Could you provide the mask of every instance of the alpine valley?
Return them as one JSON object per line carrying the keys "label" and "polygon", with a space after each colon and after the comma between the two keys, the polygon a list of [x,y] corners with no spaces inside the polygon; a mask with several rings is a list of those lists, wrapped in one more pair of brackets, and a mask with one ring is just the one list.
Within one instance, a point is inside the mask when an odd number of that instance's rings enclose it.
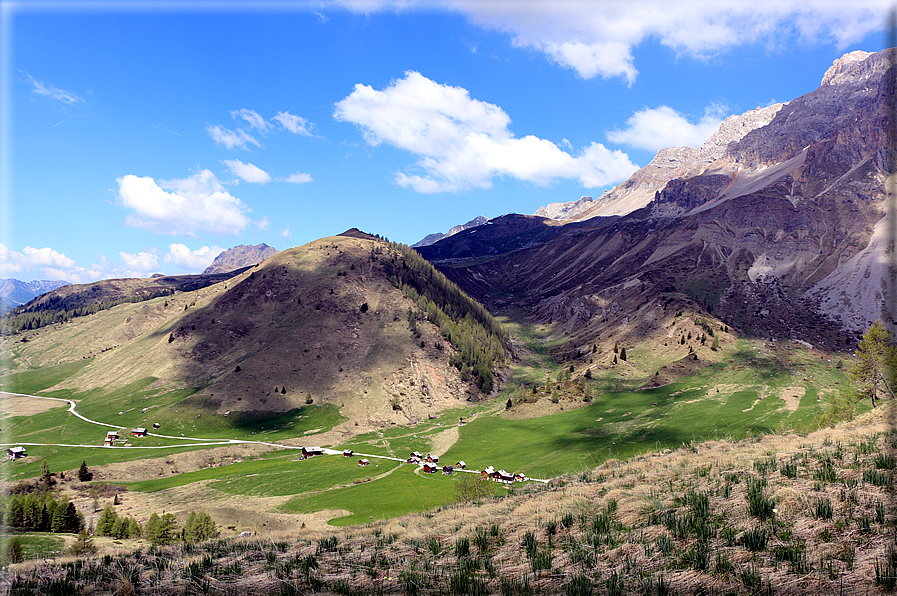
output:
{"label": "alpine valley", "polygon": [[894,167],[895,72],[887,52],[845,54],[824,74],[820,87],[796,99],[729,117],[701,147],[666,148],[628,180],[598,197],[550,204],[534,214],[478,218],[410,247],[355,229],[278,252],[266,245],[227,250],[203,274],[103,281],[55,288],[4,314],[3,434],[8,451],[2,511],[6,531],[19,533],[29,555],[48,559],[8,567],[13,593],[220,594],[489,594],[871,594],[897,586],[891,400],[876,409],[847,389],[857,343],[878,319],[888,333],[897,325],[892,297],[887,180]]}

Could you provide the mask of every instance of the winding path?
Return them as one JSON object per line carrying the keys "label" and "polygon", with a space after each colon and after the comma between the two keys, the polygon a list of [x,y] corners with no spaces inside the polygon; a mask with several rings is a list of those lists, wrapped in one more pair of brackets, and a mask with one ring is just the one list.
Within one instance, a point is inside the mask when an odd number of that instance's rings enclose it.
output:
{"label": "winding path", "polygon": [[[291,450],[301,450],[302,447],[292,446],[262,441],[234,439],[213,439],[197,437],[180,437],[151,433],[147,433],[148,436],[184,441],[195,441],[191,443],[183,443],[174,445],[154,446],[117,446],[47,443],[0,443],[3,447],[20,445],[25,446],[51,446],[89,448],[118,449],[141,449],[145,450],[208,446],[215,445],[253,444]],[[0,391],[0,396],[5,396],[57,401],[69,404],[68,412],[80,419],[91,424],[124,431],[127,427],[96,421],[88,418],[77,412],[74,400]],[[384,459],[406,463],[406,459],[390,456],[369,454],[354,452],[353,456],[368,458]],[[324,455],[343,455],[342,451],[326,448],[322,448]],[[456,469],[455,472],[460,472],[480,474],[479,470]],[[527,480],[542,483],[548,483],[547,479],[526,478]],[[420,463],[418,467],[422,467],[424,463]]]}

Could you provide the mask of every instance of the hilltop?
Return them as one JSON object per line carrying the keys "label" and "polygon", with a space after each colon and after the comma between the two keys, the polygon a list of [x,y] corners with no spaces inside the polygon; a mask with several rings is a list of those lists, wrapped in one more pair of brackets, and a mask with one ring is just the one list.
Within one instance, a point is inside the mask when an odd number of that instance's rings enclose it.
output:
{"label": "hilltop", "polygon": [[[78,370],[47,391],[83,392],[103,388],[111,389],[140,383],[159,392],[186,389],[194,391],[187,402],[198,416],[245,412],[257,415],[286,413],[311,403],[335,405],[348,420],[346,432],[412,422],[444,409],[478,399],[491,388],[492,362],[488,363],[489,384],[470,376],[475,364],[458,338],[445,338],[417,294],[412,300],[399,287],[396,271],[402,272],[402,284],[430,294],[414,280],[421,275],[445,279],[419,258],[418,269],[411,268],[403,248],[372,237],[337,236],[278,253],[262,263],[193,290],[175,292],[136,303],[127,302],[68,322],[4,338],[13,373],[54,365],[82,362]],[[450,315],[460,322],[473,302]],[[165,278],[130,282],[142,287]],[[478,316],[491,319],[482,307]],[[93,287],[106,288],[107,281]]]}

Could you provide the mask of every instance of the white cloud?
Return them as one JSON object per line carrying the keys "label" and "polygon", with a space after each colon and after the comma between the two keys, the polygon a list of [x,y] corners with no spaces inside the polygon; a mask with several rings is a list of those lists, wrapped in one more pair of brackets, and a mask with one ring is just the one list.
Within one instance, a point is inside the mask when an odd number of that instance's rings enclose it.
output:
{"label": "white cloud", "polygon": [[74,104],[85,101],[80,96],[70,91],[58,88],[54,86],[35,79],[31,75],[26,73],[27,78],[32,85],[33,92],[40,95],[47,96],[66,104]]}
{"label": "white cloud", "polygon": [[233,174],[245,182],[262,184],[266,184],[272,180],[271,176],[266,172],[260,168],[252,164],[245,163],[239,160],[224,160],[223,162]]}
{"label": "white cloud", "polygon": [[0,276],[15,276],[30,277],[30,273],[35,269],[39,269],[47,279],[60,279],[68,281],[80,281],[72,277],[72,270],[77,270],[75,261],[64,254],[49,247],[39,248],[28,246],[24,247],[21,252],[15,251],[0,243]]}
{"label": "white cloud", "polygon": [[65,255],[47,247],[39,249],[27,246],[22,250],[31,265],[44,266],[67,267],[74,267],[75,261]]}
{"label": "white cloud", "polygon": [[307,173],[297,171],[287,177],[279,179],[280,181],[297,184],[301,184],[308,183],[314,181],[311,175]]}
{"label": "white cloud", "polygon": [[255,223],[255,224],[259,229],[264,230],[268,230],[270,226],[270,221],[266,218],[268,217],[263,217],[262,219],[256,222]]}
{"label": "white cloud", "polygon": [[239,148],[248,149],[247,144],[251,144],[261,148],[261,143],[254,137],[241,129],[233,131],[220,125],[216,125],[206,124],[206,130],[215,143],[228,149]]}
{"label": "white cloud", "polygon": [[608,139],[612,142],[654,152],[664,148],[683,146],[699,147],[718,129],[724,118],[724,106],[715,105],[708,107],[700,120],[696,123],[691,123],[684,115],[670,107],[662,105],[656,108],[645,108],[628,118],[625,129],[607,132]]}
{"label": "white cloud", "polygon": [[127,175],[117,180],[119,185],[118,198],[121,205],[134,211],[125,220],[126,225],[161,234],[196,236],[199,232],[237,234],[251,222],[245,214],[250,210],[240,199],[228,193],[210,170],[204,170],[187,178],[156,182],[153,178]]}
{"label": "white cloud", "polygon": [[136,254],[119,251],[119,257],[124,266],[137,276],[140,277],[158,270],[158,256],[152,252],[142,251]]}
{"label": "white cloud", "polygon": [[292,237],[290,230],[290,225],[287,226],[287,227],[279,232],[280,235],[287,239],[291,239]]}
{"label": "white cloud", "polygon": [[243,109],[232,111],[231,116],[235,119],[241,119],[247,122],[248,126],[251,128],[257,129],[263,132],[268,130],[271,126],[271,124],[255,111],[244,108]]}
{"label": "white cloud", "polygon": [[624,152],[607,150],[603,145],[593,143],[575,156],[549,141],[532,136],[517,138],[509,131],[510,118],[499,106],[470,98],[466,89],[436,83],[415,72],[406,72],[404,78],[393,82],[383,92],[357,83],[354,92],[335,105],[334,118],[359,125],[366,140],[372,147],[384,142],[420,156],[411,172],[396,173],[396,182],[402,186],[428,193],[491,187],[493,177],[506,175],[543,186],[557,179],[574,179],[589,187],[601,186],[624,179],[637,169]]}
{"label": "white cloud", "polygon": [[180,243],[174,243],[169,245],[169,251],[164,257],[164,262],[170,264],[190,270],[198,271],[203,270],[211,264],[214,260],[224,249],[217,246],[204,246],[196,250],[192,250],[185,245]]}
{"label": "white cloud", "polygon": [[315,125],[303,118],[285,111],[281,111],[271,119],[281,124],[280,125],[286,130],[292,133],[308,136],[314,136],[312,130]]}
{"label": "white cloud", "polygon": [[[631,84],[638,73],[632,50],[645,40],[652,38],[684,55],[703,57],[752,43],[788,48],[797,43],[833,45],[841,50],[877,31],[883,31],[894,0],[857,0],[847,3],[842,0],[781,0],[774,2],[744,2],[740,0],[629,0],[625,2],[566,0],[528,0],[524,2],[509,2],[505,0],[443,0],[439,5],[463,14],[474,24],[507,33],[515,46],[529,48],[543,53],[552,61],[584,78],[619,77]],[[412,9],[417,6],[433,7],[432,1],[412,0],[338,0],[340,4],[355,12],[370,13],[375,11]]]}

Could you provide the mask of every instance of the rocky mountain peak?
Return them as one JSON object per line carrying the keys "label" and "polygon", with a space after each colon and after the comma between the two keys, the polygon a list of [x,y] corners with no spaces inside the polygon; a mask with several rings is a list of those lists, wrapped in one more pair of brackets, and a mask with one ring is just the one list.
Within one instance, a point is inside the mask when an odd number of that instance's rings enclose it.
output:
{"label": "rocky mountain peak", "polygon": [[533,215],[557,220],[573,217],[590,208],[593,202],[593,198],[589,196],[583,196],[575,201],[559,203],[560,202],[549,203],[548,205],[540,207]]}
{"label": "rocky mountain peak", "polygon": [[886,56],[883,52],[873,53],[857,50],[846,54],[834,61],[832,66],[827,70],[821,82],[821,86],[860,82],[875,75],[883,73],[888,67]]}
{"label": "rocky mountain peak", "polygon": [[255,246],[247,245],[240,245],[222,252],[218,255],[210,266],[203,271],[204,275],[229,272],[244,267],[255,265],[279,252],[274,248],[263,243]]}

